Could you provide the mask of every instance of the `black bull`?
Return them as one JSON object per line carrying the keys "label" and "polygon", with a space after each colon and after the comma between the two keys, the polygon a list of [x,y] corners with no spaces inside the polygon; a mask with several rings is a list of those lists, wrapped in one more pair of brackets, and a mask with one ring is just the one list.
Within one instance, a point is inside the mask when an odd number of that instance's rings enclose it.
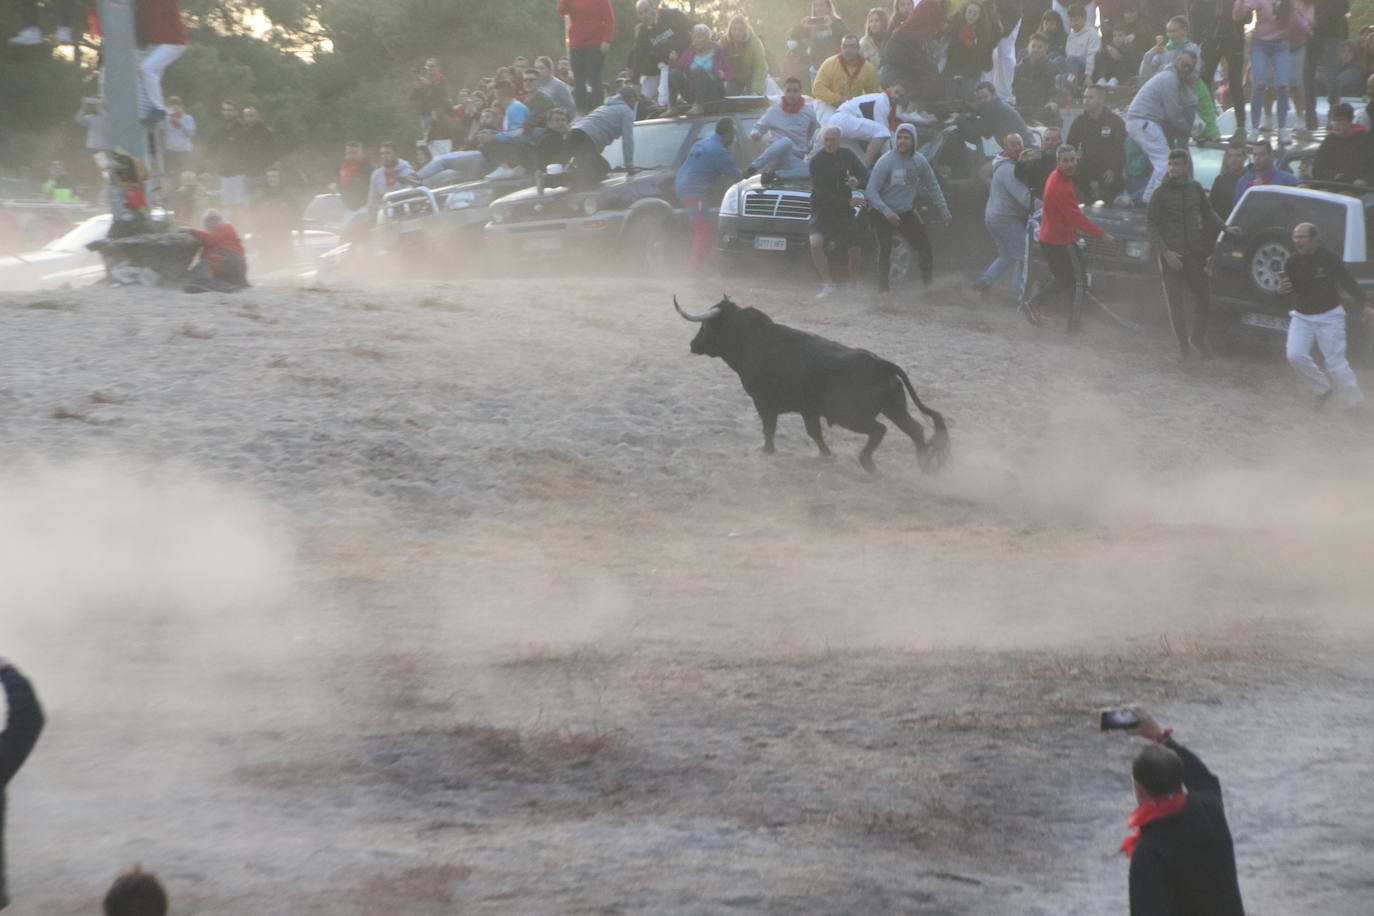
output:
{"label": "black bull", "polygon": [[[753,400],[763,426],[765,453],[774,453],[774,437],[779,414],[801,413],[808,435],[815,441],[822,456],[831,454],[823,438],[821,420],[870,437],[859,455],[860,464],[871,473],[875,468],[872,456],[888,430],[876,417],[884,415],[913,440],[922,469],[938,469],[948,457],[949,439],[944,417],[922,404],[906,373],[900,367],[871,353],[777,323],[757,308],[740,308],[727,297],[700,316],[683,311],[674,296],[674,306],[684,319],[702,324],[690,347],[692,353],[722,358],[738,375],[746,392]],[[907,412],[907,393],[918,410],[931,419],[934,431],[928,444],[921,424]]]}

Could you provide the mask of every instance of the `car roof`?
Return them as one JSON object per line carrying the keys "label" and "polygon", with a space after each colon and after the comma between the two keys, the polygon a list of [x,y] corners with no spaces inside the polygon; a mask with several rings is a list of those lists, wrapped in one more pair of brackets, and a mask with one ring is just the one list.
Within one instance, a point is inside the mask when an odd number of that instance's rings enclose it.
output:
{"label": "car roof", "polygon": [[1270,185],[1253,185],[1247,190],[1246,194],[1278,194],[1308,198],[1318,201],[1338,204],[1345,208],[1358,209],[1363,213],[1363,203],[1356,198],[1336,192],[1298,186]]}

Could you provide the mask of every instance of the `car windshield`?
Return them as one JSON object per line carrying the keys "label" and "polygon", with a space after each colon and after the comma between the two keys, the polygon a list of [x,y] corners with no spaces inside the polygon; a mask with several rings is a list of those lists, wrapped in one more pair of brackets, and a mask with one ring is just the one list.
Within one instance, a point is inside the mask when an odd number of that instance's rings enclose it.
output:
{"label": "car windshield", "polygon": [[[694,125],[692,121],[664,121],[635,126],[634,135],[634,164],[638,168],[670,167],[675,164],[677,156]],[[621,141],[615,140],[602,152],[612,169],[625,168]]]}
{"label": "car windshield", "polygon": [[1291,193],[1267,193],[1260,190],[1245,193],[1230,223],[1241,226],[1282,226],[1290,228],[1302,222],[1311,222],[1317,226],[1323,245],[1337,253],[1344,252],[1345,236],[1346,207],[1343,202],[1303,196]]}
{"label": "car windshield", "polygon": [[82,222],[61,236],[47,243],[41,250],[48,251],[85,252],[87,243],[103,238],[108,234],[111,218],[107,215],[92,218]]}
{"label": "car windshield", "polygon": [[1199,183],[1205,189],[1210,190],[1217,177],[1221,171],[1224,160],[1225,153],[1224,149],[1208,148],[1197,148],[1192,151],[1192,157],[1193,179]]}

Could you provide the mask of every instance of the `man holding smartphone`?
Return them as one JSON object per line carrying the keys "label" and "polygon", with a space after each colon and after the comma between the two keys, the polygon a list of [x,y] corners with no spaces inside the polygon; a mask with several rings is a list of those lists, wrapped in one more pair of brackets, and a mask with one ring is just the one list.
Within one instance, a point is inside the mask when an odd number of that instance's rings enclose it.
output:
{"label": "man holding smartphone", "polygon": [[[1289,363],[1310,385],[1315,399],[1314,410],[1321,411],[1333,393],[1339,390],[1347,408],[1359,408],[1364,398],[1346,356],[1347,313],[1341,302],[1342,289],[1352,297],[1357,310],[1363,305],[1364,314],[1352,313],[1352,319],[1367,321],[1374,307],[1339,257],[1321,245],[1319,230],[1313,223],[1300,223],[1293,230],[1292,239],[1295,251],[1286,264],[1275,292],[1291,299],[1293,307],[1290,313],[1286,352]],[[1314,345],[1321,350],[1326,369],[1319,367],[1311,355]]]}
{"label": "man holding smartphone", "polygon": [[1244,916],[1231,838],[1223,807],[1220,783],[1198,757],[1171,738],[1172,730],[1163,729],[1140,707],[1103,713],[1103,729],[1118,729],[1151,741],[1136,755],[1131,768],[1138,805],[1127,821],[1136,831],[1123,842],[1121,849],[1130,859],[1129,888],[1130,916]]}

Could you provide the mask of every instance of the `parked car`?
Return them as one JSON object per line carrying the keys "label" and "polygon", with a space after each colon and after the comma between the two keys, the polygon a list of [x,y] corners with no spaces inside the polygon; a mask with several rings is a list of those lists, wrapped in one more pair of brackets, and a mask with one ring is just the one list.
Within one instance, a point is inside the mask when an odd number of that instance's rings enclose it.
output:
{"label": "parked car", "polygon": [[474,256],[484,237],[484,228],[491,218],[491,205],[495,200],[532,186],[535,182],[531,176],[496,180],[482,179],[435,188],[420,186],[398,190],[386,195],[373,240],[380,252],[405,259],[411,263],[429,261],[443,263],[456,256]]}
{"label": "parked car", "polygon": [[[811,212],[809,179],[779,181],[765,186],[758,175],[729,187],[722,200],[715,236],[716,249],[738,262],[748,258],[807,257],[809,252],[808,223]],[[920,151],[930,162],[956,221],[940,232],[936,247],[941,261],[958,260],[968,254],[983,258],[991,246],[983,229],[982,215],[988,189],[984,163],[1001,150],[994,141],[967,142],[955,117],[917,127]],[[903,284],[917,275],[915,254],[899,233],[894,238],[889,277],[893,286]],[[917,202],[917,211],[928,224],[938,224],[933,202],[924,195]]]}
{"label": "parked car", "polygon": [[485,230],[485,242],[492,253],[517,256],[545,252],[568,252],[574,260],[590,260],[613,255],[619,263],[648,273],[661,268],[680,252],[684,258],[688,241],[688,217],[674,190],[675,175],[695,142],[710,135],[716,122],[726,114],[735,119],[737,128],[732,158],[742,168],[760,152],[760,145],[748,137],[765,104],[763,99],[730,100],[727,107],[744,109],[711,114],[640,121],[635,124],[635,175],[626,174],[618,140],[603,152],[613,172],[596,187],[585,191],[567,186],[540,191],[534,187],[500,198],[491,205],[491,221]]}
{"label": "parked car", "polygon": [[99,254],[86,248],[89,242],[105,238],[110,229],[112,218],[109,213],[86,218],[61,235],[36,250],[0,257],[0,289],[38,289],[44,287],[44,280],[50,275],[91,267],[103,269],[103,261]]}
{"label": "parked car", "polygon": [[[1233,339],[1264,337],[1287,332],[1289,307],[1275,292],[1280,275],[1293,251],[1291,236],[1294,225],[1304,221],[1317,225],[1323,245],[1342,258],[1368,298],[1374,298],[1374,251],[1370,250],[1371,233],[1370,218],[1361,197],[1369,190],[1330,182],[1306,182],[1300,187],[1269,185],[1252,187],[1242,196],[1229,221],[1243,230],[1240,236],[1224,235],[1219,238],[1213,254],[1212,297],[1219,327]],[[1371,340],[1360,310],[1356,310],[1347,329],[1351,357],[1369,356]]]}

